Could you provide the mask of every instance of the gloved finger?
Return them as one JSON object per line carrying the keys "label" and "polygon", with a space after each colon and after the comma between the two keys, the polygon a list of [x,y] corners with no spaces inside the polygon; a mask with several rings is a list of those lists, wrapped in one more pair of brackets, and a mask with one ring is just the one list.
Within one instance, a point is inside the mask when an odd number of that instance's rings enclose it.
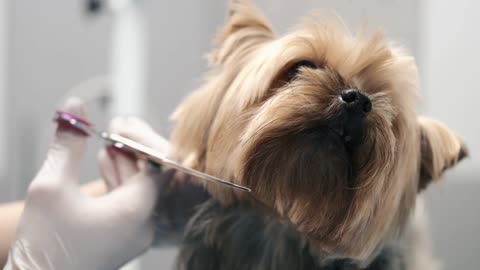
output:
{"label": "gloved finger", "polygon": [[[130,139],[146,146],[162,153],[168,154],[170,146],[168,141],[153,130],[152,127],[142,120],[138,118],[134,117],[128,117],[123,119],[123,124],[117,125],[115,131],[117,134]],[[140,161],[136,164],[139,168],[143,165],[142,160],[138,160]]]}
{"label": "gloved finger", "polygon": [[137,164],[137,159],[132,155],[125,153],[120,150],[116,150],[115,152],[114,150],[114,155],[115,165],[117,169],[118,175],[120,179],[120,183],[123,184],[129,181],[132,177],[134,175],[139,171]]}
{"label": "gloved finger", "polygon": [[126,137],[144,145],[165,153],[169,151],[169,142],[164,138],[154,131],[152,127],[145,122],[138,118],[134,117],[128,117],[124,119],[124,124],[118,126],[116,132],[120,135]]}
{"label": "gloved finger", "polygon": [[97,157],[101,176],[107,187],[109,191],[113,190],[114,189],[118,186],[120,185],[120,178],[116,167],[114,162],[114,158],[110,152],[106,149],[101,149],[103,150],[100,150]]}
{"label": "gloved finger", "polygon": [[129,181],[139,170],[137,166],[137,160],[134,156],[127,153],[125,153],[118,149],[114,148],[112,148],[112,155],[116,169],[118,173],[119,179],[120,184],[123,184]]}
{"label": "gloved finger", "polygon": [[162,174],[158,173],[147,172],[142,170],[142,171],[136,174],[129,179],[128,183],[116,189],[107,195],[108,201],[118,209],[118,214],[120,219],[125,219],[140,222],[148,222],[153,215],[158,195],[158,187],[156,184],[162,176]]}
{"label": "gloved finger", "polygon": [[[46,179],[62,181],[70,181],[74,182],[78,181],[79,172],[81,160],[85,151],[87,137],[73,128],[67,125],[59,124],[56,130],[54,138],[49,148],[46,159],[36,179]],[[74,115],[82,119],[86,119],[85,107],[82,101],[77,98],[69,98],[61,109],[63,111]]]}
{"label": "gloved finger", "polygon": [[[138,172],[138,168],[136,164],[136,158],[132,155],[114,147],[108,149],[113,159],[116,169],[118,173],[120,184],[122,184],[129,180],[132,176]],[[124,118],[116,118],[111,121],[109,129],[110,133],[118,134],[120,130],[125,129],[129,125]]]}

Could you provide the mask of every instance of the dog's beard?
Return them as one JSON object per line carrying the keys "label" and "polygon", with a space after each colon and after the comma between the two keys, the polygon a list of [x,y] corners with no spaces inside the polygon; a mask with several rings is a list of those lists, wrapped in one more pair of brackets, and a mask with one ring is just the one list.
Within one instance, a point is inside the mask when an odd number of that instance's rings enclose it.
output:
{"label": "dog's beard", "polygon": [[[349,121],[344,108],[339,104],[335,95],[323,94],[317,87],[316,92],[323,101],[315,103],[315,98],[309,99],[312,104],[299,99],[303,104],[296,109],[294,100],[289,100],[284,104],[265,103],[247,126],[243,140],[236,150],[241,153],[236,164],[239,168],[239,174],[242,184],[251,187],[258,200],[274,209],[279,215],[295,225],[296,229],[315,242],[322,243],[320,252],[341,254],[350,253],[351,241],[361,241],[365,233],[373,233],[359,227],[364,225],[362,215],[376,215],[375,211],[367,208],[374,204],[377,188],[382,185],[377,180],[386,177],[393,167],[395,137],[391,130],[386,128],[389,124],[385,118],[372,116],[372,121],[366,120],[365,130],[354,143],[346,140],[345,128]],[[275,114],[262,118],[262,114],[270,110]],[[316,107],[315,111],[301,111],[309,106]],[[356,235],[352,234],[353,224],[357,224]]]}
{"label": "dog's beard", "polygon": [[[250,186],[260,200],[266,204],[274,206],[281,216],[288,217],[291,222],[298,226],[299,231],[314,233],[316,231],[326,235],[332,235],[336,229],[329,224],[343,224],[352,198],[352,190],[347,188],[352,185],[354,171],[352,161],[342,139],[334,132],[327,128],[315,128],[273,139],[267,136],[260,140],[251,148],[247,149],[243,177],[246,185]],[[317,218],[312,219],[312,215]]]}

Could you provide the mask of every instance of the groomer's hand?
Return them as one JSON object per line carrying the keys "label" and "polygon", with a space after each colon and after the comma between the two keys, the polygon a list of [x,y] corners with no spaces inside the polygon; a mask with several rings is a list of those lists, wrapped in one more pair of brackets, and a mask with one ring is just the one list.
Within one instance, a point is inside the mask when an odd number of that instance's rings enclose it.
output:
{"label": "groomer's hand", "polygon": [[[15,241],[11,249],[6,269],[116,269],[147,250],[154,239],[154,225],[152,221],[152,213],[156,202],[157,192],[156,181],[162,181],[160,173],[140,164],[129,156],[114,152],[108,153],[108,157],[101,157],[101,167],[111,191],[104,196],[92,198],[80,193],[78,180],[80,163],[85,149],[86,137],[67,127],[59,126],[42,167],[32,182],[29,188],[24,212],[22,216]],[[75,99],[68,101],[63,110],[85,119],[84,108],[80,101]]]}

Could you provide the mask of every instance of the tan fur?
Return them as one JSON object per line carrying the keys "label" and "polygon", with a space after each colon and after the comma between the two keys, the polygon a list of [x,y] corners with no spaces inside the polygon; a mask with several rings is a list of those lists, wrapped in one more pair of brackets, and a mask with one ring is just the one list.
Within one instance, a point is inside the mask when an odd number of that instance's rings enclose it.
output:
{"label": "tan fur", "polygon": [[420,188],[424,188],[433,180],[439,179],[447,169],[455,165],[461,159],[468,155],[468,150],[458,135],[449,130],[444,124],[436,120],[425,117],[419,117],[418,122],[420,127],[422,138],[421,152],[422,158],[422,167],[420,181]]}
{"label": "tan fur", "polygon": [[[173,115],[176,124],[171,140],[176,150],[176,157],[189,166],[253,189],[252,196],[216,185],[208,185],[209,192],[225,205],[237,202],[263,204],[296,227],[321,254],[367,259],[386,241],[398,237],[407,223],[415,204],[421,164],[421,134],[426,134],[434,152],[430,171],[432,178],[437,178],[459,154],[462,144],[458,137],[442,130],[437,134],[429,121],[417,119],[415,112],[418,88],[417,69],[413,58],[391,45],[380,31],[369,34],[352,35],[346,28],[341,20],[333,16],[311,16],[306,18],[295,31],[277,39],[264,16],[252,5],[245,1],[234,1],[226,25],[217,38],[216,48],[210,56],[212,66],[203,86],[184,101]],[[338,114],[341,104],[337,97],[340,91],[351,88],[360,89],[367,94],[373,105],[368,117],[368,132],[364,143],[355,151],[347,155],[341,145],[327,145],[313,140],[311,145],[303,139],[303,132],[322,124]],[[298,78],[290,82],[284,81],[284,71],[300,60],[309,60],[318,65],[319,69],[302,69]]]}

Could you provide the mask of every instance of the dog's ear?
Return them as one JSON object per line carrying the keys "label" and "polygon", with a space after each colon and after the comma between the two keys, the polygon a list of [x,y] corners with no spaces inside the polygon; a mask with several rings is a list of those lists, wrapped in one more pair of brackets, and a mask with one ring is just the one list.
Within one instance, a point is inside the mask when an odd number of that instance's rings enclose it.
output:
{"label": "dog's ear", "polygon": [[216,48],[209,56],[210,62],[214,64],[221,64],[225,62],[230,58],[232,54],[239,53],[246,53],[255,47],[274,38],[274,34],[269,22],[259,9],[247,0],[231,0],[229,11],[226,23],[217,35],[215,40]]}
{"label": "dog's ear", "polygon": [[172,132],[170,141],[174,149],[173,157],[182,162],[187,166],[201,171],[205,166],[208,143],[212,125],[218,117],[217,113],[226,92],[240,71],[249,54],[262,44],[274,38],[273,33],[267,21],[260,11],[248,1],[232,0],[230,9],[226,24],[217,36],[217,47],[210,56],[210,61],[215,65],[207,76],[205,84],[183,101],[173,114],[171,119],[175,122],[175,128]]}
{"label": "dog's ear", "polygon": [[424,189],[434,180],[439,179],[446,170],[452,167],[464,158],[468,156],[468,151],[461,138],[451,131],[441,122],[425,117],[419,117],[418,121],[420,129],[421,141],[421,160],[419,184],[418,190],[420,191]]}

